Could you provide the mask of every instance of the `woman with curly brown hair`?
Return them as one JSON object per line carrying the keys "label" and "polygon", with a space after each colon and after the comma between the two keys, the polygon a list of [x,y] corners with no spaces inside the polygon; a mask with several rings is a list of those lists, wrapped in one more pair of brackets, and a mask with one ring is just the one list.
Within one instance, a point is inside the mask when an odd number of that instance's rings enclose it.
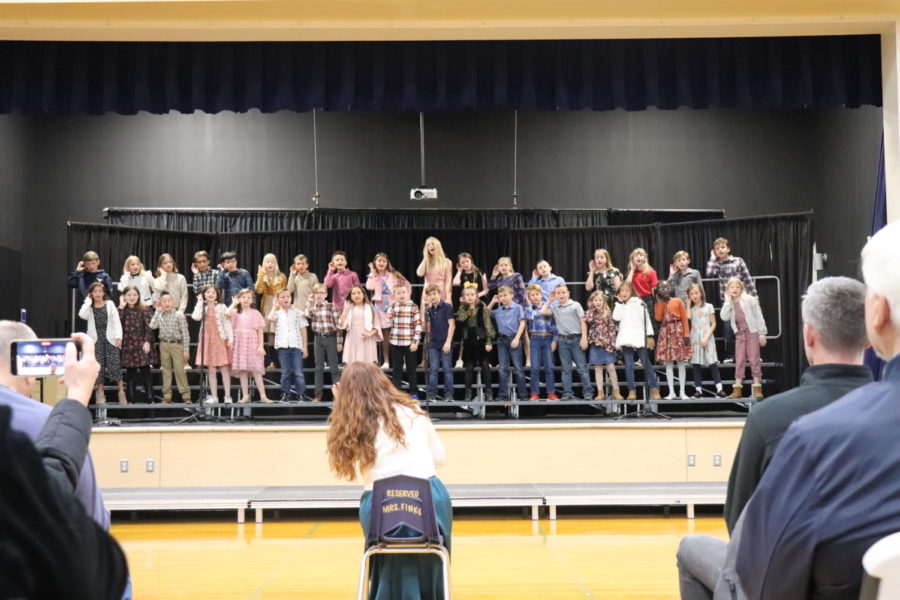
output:
{"label": "woman with curly brown hair", "polygon": [[[428,416],[410,396],[397,390],[377,365],[363,362],[352,362],[344,369],[340,383],[332,388],[334,403],[327,439],[327,445],[330,467],[339,478],[353,481],[360,475],[364,483],[364,492],[361,498],[360,519],[364,532],[368,533],[373,481],[397,475],[406,475],[430,480],[438,524],[446,547],[450,549],[452,511],[449,494],[443,484],[436,476],[436,467],[443,464],[445,450]],[[370,598],[381,600],[397,598],[422,599],[438,599],[443,598],[440,563],[437,557],[424,555],[377,556],[373,572]]]}

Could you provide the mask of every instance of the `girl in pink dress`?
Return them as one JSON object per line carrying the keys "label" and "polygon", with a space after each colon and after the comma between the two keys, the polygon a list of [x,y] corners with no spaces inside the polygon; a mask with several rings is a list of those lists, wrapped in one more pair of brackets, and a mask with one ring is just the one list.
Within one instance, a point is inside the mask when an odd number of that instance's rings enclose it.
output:
{"label": "girl in pink dress", "polygon": [[218,392],[216,379],[217,371],[221,371],[221,376],[225,403],[231,403],[230,372],[230,353],[233,337],[231,320],[225,317],[226,307],[220,303],[220,294],[215,285],[209,284],[204,287],[198,297],[192,317],[195,321],[202,321],[200,339],[197,349],[196,362],[198,366],[206,366],[209,371],[209,380],[210,394],[202,401],[207,404],[218,403]]}
{"label": "girl in pink dress", "polygon": [[339,321],[339,328],[345,330],[342,361],[346,364],[357,361],[377,363],[377,343],[381,338],[378,318],[375,309],[361,285],[351,287]]}
{"label": "girl in pink dress", "polygon": [[254,291],[248,288],[241,291],[234,297],[233,303],[224,314],[232,320],[233,340],[231,362],[232,368],[239,376],[242,396],[238,403],[250,403],[249,388],[249,376],[252,375],[260,395],[260,401],[264,403],[274,402],[267,398],[263,381],[265,348],[263,334],[266,325],[261,313],[252,307],[254,302]]}
{"label": "girl in pink dress", "polygon": [[372,301],[379,319],[382,338],[382,368],[386,370],[389,366],[390,347],[389,343],[391,320],[385,315],[393,302],[393,290],[396,285],[405,284],[412,296],[412,287],[406,278],[393,267],[385,253],[379,252],[375,256],[372,262],[368,265],[370,270],[366,282],[366,289],[370,291]]}

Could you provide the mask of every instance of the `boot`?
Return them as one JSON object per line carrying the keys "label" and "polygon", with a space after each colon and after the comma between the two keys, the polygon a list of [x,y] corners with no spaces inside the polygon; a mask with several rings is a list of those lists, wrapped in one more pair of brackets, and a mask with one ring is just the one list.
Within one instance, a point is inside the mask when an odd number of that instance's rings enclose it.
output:
{"label": "boot", "polygon": [[654,400],[660,400],[661,398],[659,388],[651,388],[650,393],[651,391],[651,398]]}
{"label": "boot", "polygon": [[615,400],[622,400],[624,399],[620,392],[620,391],[618,387],[613,387],[612,392],[612,398]]}
{"label": "boot", "polygon": [[752,397],[755,399],[762,399],[764,398],[762,390],[762,384],[752,384]]}
{"label": "boot", "polygon": [[735,384],[734,383],[732,392],[729,397],[729,398],[733,398],[737,399],[742,397],[742,385],[740,384]]}
{"label": "boot", "polygon": [[636,390],[629,390],[627,397],[627,400],[635,400],[637,399]]}

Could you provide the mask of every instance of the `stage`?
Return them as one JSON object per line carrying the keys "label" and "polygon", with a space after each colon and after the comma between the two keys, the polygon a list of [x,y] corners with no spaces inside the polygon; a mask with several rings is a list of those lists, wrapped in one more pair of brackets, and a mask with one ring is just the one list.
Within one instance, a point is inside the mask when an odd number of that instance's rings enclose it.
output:
{"label": "stage", "polygon": [[[666,421],[512,421],[457,423],[439,422],[435,425],[447,449],[447,463],[438,474],[448,485],[456,507],[522,507],[536,519],[544,509],[553,520],[558,506],[685,506],[692,517],[694,504],[722,504],[732,460],[743,426],[743,418],[710,418]],[[98,479],[112,510],[235,510],[242,521],[246,510],[254,510],[260,522],[266,509],[357,508],[361,484],[337,481],[329,471],[325,451],[326,425],[262,425],[245,423],[231,425],[139,426],[94,429],[91,448]]]}

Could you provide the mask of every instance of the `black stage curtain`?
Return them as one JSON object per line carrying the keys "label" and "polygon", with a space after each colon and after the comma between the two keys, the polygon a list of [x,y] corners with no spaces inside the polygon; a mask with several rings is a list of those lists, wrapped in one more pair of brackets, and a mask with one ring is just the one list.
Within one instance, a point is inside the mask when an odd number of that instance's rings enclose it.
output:
{"label": "black stage curtain", "polygon": [[[608,248],[617,266],[624,269],[631,249],[643,246],[661,277],[667,277],[672,255],[679,250],[689,251],[694,267],[703,273],[715,238],[727,237],[735,254],[744,258],[754,276],[776,276],[779,282],[762,278],[758,285],[771,336],[779,332],[779,299],[781,303],[781,337],[772,341],[764,352],[764,360],[784,363],[784,384],[791,387],[799,384],[801,347],[799,308],[802,294],[811,281],[813,218],[812,212],[749,218],[667,224],[547,229],[441,229],[351,229],[211,234],[80,223],[70,223],[68,239],[69,262],[73,265],[87,248],[100,252],[115,279],[126,256],[136,254],[148,265],[154,265],[161,252],[172,253],[181,271],[191,280],[189,269],[194,251],[206,248],[214,258],[224,250],[237,250],[240,264],[255,274],[264,254],[271,252],[278,257],[282,270],[286,270],[294,255],[302,253],[309,257],[311,270],[323,277],[332,252],[339,249],[348,253],[350,267],[364,278],[375,252],[386,252],[397,269],[418,284],[414,271],[421,260],[424,239],[433,234],[439,238],[448,257],[454,262],[459,251],[471,252],[477,266],[489,272],[499,256],[510,256],[516,268],[527,280],[538,259],[548,259],[555,273],[574,283],[583,283],[594,248]],[[708,300],[719,306],[717,285],[706,285]],[[586,301],[584,286],[574,286],[573,297],[580,302]]]}
{"label": "black stage curtain", "polygon": [[578,110],[628,110],[725,107],[770,108],[882,105],[880,36],[874,35],[750,38],[591,40],[347,42],[92,42],[7,41],[0,43],[0,113],[73,114],[194,112],[308,110],[428,111],[474,109]]}
{"label": "black stage curtain", "polygon": [[602,227],[610,225],[627,225],[684,222],[725,218],[724,210],[663,210],[591,209],[400,209],[396,210],[374,209],[226,209],[216,210],[107,208],[104,213],[109,224],[148,228],[213,233],[353,229],[357,228],[374,230],[435,229],[487,229],[494,230],[517,229]]}

